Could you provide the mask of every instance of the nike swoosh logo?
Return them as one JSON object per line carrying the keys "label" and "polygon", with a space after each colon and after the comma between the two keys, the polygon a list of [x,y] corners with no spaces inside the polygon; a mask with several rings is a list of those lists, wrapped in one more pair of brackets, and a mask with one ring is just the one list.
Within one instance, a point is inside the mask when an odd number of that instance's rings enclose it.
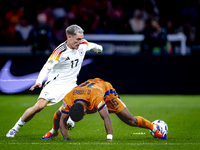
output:
{"label": "nike swoosh logo", "polygon": [[[4,66],[2,68],[0,72],[0,91],[7,94],[13,94],[17,93],[22,92],[28,89],[33,85],[34,85],[37,78],[39,74],[39,72],[37,72],[30,74],[22,76],[15,76],[11,74],[10,70],[12,62],[12,60],[8,60]],[[82,67],[92,63],[94,60],[93,58],[89,58],[89,59],[84,60],[82,64]],[[46,78],[43,82],[44,82],[48,79]]]}

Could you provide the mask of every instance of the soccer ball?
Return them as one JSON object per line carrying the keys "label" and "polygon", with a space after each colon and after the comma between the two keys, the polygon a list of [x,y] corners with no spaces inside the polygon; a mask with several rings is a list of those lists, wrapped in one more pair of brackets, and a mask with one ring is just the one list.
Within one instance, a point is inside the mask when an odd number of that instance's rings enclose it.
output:
{"label": "soccer ball", "polygon": [[75,126],[75,122],[69,117],[66,123],[66,124],[68,128],[68,130],[72,130]]}
{"label": "soccer ball", "polygon": [[[161,132],[166,134],[167,136],[168,130],[168,125],[162,120],[156,120],[151,123],[159,125]],[[153,132],[153,131],[150,130],[150,134],[154,137],[156,138],[156,137]]]}

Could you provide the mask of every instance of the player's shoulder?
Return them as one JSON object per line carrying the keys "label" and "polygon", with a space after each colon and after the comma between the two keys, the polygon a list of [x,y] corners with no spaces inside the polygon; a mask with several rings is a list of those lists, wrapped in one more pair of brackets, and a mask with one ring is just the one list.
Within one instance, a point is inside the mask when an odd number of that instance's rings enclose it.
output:
{"label": "player's shoulder", "polygon": [[62,53],[66,51],[67,48],[65,42],[62,43],[54,49],[54,50],[49,58],[49,59],[54,60],[62,59],[61,58]]}
{"label": "player's shoulder", "polygon": [[88,47],[89,43],[86,39],[85,39],[83,39],[81,45],[87,45]]}
{"label": "player's shoulder", "polygon": [[66,41],[62,43],[55,48],[56,52],[57,51],[63,52],[67,50]]}

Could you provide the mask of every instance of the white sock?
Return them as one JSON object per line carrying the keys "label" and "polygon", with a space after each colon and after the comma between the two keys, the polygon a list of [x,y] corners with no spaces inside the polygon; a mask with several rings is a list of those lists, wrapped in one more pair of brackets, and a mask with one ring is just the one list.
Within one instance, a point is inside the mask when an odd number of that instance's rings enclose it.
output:
{"label": "white sock", "polygon": [[51,134],[55,134],[59,131],[52,128],[49,132],[53,133]]}
{"label": "white sock", "polygon": [[151,130],[155,133],[157,131],[157,127],[154,123],[153,130]]}
{"label": "white sock", "polygon": [[22,122],[21,117],[17,122],[13,128],[14,129],[18,132],[18,131],[22,126],[23,128],[24,123],[25,124],[27,123],[23,121]]}

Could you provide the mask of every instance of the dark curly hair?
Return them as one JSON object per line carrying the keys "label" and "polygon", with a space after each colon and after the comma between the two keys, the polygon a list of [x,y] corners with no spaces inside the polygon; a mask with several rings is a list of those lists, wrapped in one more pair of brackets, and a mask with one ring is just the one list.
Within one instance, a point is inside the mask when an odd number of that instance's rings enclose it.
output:
{"label": "dark curly hair", "polygon": [[79,103],[74,103],[76,104],[73,104],[69,111],[69,115],[73,121],[77,122],[81,120],[83,118],[84,114],[84,109],[83,105]]}

